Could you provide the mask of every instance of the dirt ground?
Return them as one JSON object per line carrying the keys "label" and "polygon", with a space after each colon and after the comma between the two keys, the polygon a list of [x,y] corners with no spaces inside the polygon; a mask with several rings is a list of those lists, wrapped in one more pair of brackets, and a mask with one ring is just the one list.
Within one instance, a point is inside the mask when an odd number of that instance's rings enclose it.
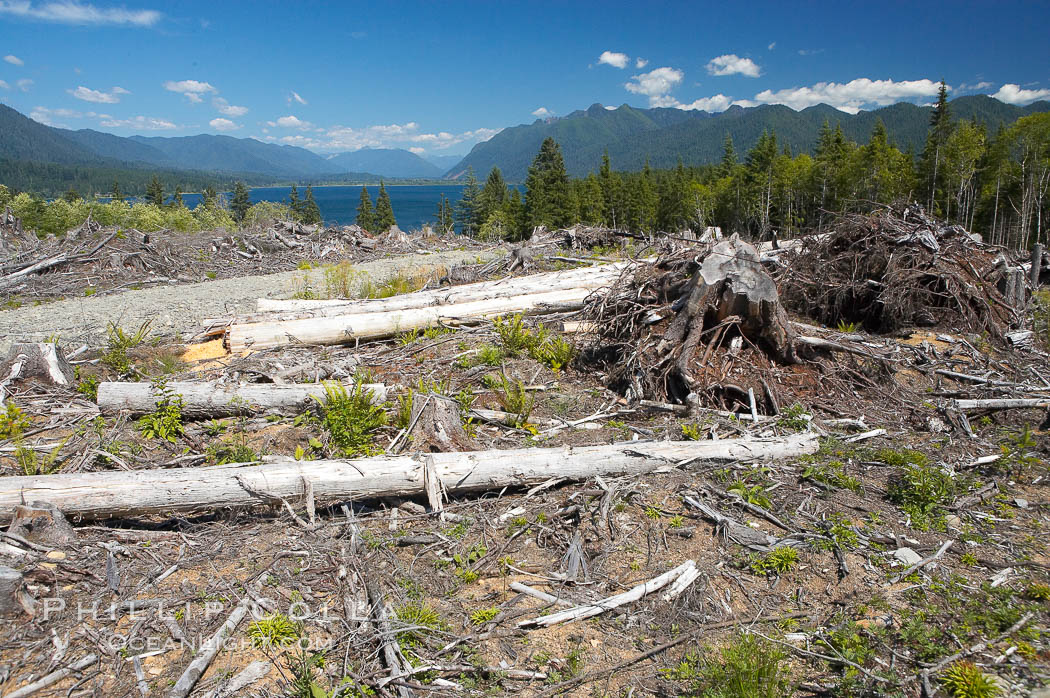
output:
{"label": "dirt ground", "polygon": [[[794,316],[800,330],[856,350],[812,353],[795,365],[770,368],[780,399],[780,413],[758,419],[730,404],[691,411],[630,402],[607,386],[608,368],[580,357],[566,364],[509,349],[507,333],[492,323],[401,334],[393,339],[340,347],[287,347],[231,357],[216,340],[193,343],[149,336],[117,359],[113,339],[89,338],[90,350],[72,358],[77,383],[67,388],[28,383],[12,387],[0,443],[0,475],[199,467],[279,456],[309,459],[340,455],[322,410],[186,422],[173,439],[147,438],[136,418],[100,415],[92,397],[99,380],[234,380],[260,382],[356,378],[388,386],[387,424],[373,433],[376,450],[413,450],[400,434],[408,401],[432,394],[456,400],[470,441],[479,449],[597,445],[644,440],[684,440],[817,433],[821,450],[791,460],[665,465],[642,477],[562,481],[449,498],[441,516],[429,512],[427,498],[320,502],[314,513],[306,500],[179,515],[74,522],[74,538],[62,544],[4,538],[0,563],[22,572],[36,611],[0,628],[0,690],[5,695],[90,655],[95,659],[34,695],[103,696],[169,695],[198,651],[240,605],[249,608],[192,691],[193,696],[550,695],[605,696],[764,695],[890,696],[959,695],[950,679],[971,669],[1005,696],[1039,695],[1050,679],[1050,564],[1048,545],[1046,409],[969,412],[969,436],[951,406],[957,398],[1048,394],[1046,344],[1018,350],[954,328],[909,328],[881,335],[831,329]],[[565,607],[593,604],[655,578],[691,560],[699,574],[683,592],[666,599],[662,590],[586,619],[545,627],[526,624]],[[560,338],[582,351],[594,337],[558,331],[575,314],[525,319],[524,332]],[[565,250],[537,256],[538,269],[561,268],[591,253]],[[388,652],[394,651],[408,670],[392,680]],[[419,257],[394,257],[381,263],[393,269],[418,263]],[[469,412],[477,407],[510,413],[498,422]],[[180,295],[215,286],[215,281],[171,288]],[[6,311],[9,337],[19,332],[16,311]],[[980,376],[984,383],[947,376],[937,370]],[[21,332],[38,330],[25,314]],[[737,681],[740,693],[717,693]]]}

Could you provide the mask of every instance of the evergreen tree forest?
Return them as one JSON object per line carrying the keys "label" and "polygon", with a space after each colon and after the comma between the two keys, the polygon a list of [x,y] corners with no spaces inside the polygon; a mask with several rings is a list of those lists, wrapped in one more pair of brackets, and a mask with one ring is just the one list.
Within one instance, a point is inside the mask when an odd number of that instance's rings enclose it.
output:
{"label": "evergreen tree forest", "polygon": [[496,167],[481,188],[471,173],[454,218],[459,232],[484,238],[523,239],[538,225],[554,228],[576,224],[603,225],[641,234],[718,226],[727,233],[738,232],[756,239],[785,238],[828,227],[839,213],[867,213],[895,203],[918,202],[935,215],[984,236],[987,242],[1025,249],[1035,242],[1047,242],[1050,211],[1050,114],[1031,114],[991,133],[975,121],[953,119],[943,88],[921,154],[903,151],[895,145],[881,121],[876,122],[866,143],[855,142],[825,122],[813,153],[793,153],[771,132],[764,133],[750,151],[738,155],[731,138],[726,137],[720,163],[655,171],[647,166],[639,172],[617,172],[606,154],[593,173],[582,179],[568,178],[559,145],[550,137],[543,143],[527,173],[524,201],[517,190],[508,188]]}

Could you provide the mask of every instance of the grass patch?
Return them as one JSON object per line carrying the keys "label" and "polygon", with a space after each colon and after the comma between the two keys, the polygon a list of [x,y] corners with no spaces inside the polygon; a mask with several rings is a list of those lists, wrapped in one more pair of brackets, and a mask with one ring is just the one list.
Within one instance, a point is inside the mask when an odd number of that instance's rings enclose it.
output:
{"label": "grass patch", "polygon": [[745,633],[717,650],[709,650],[704,653],[689,653],[676,667],[663,671],[665,679],[683,683],[681,695],[702,698],[788,698],[791,694],[788,669],[785,664],[786,655],[773,644]]}
{"label": "grass patch", "polygon": [[753,573],[762,576],[777,576],[789,572],[797,564],[799,556],[795,548],[788,546],[780,546],[762,556],[753,556],[749,566]]}
{"label": "grass patch", "polygon": [[288,647],[298,641],[302,630],[300,625],[291,621],[287,616],[277,613],[249,625],[247,633],[254,648]]}

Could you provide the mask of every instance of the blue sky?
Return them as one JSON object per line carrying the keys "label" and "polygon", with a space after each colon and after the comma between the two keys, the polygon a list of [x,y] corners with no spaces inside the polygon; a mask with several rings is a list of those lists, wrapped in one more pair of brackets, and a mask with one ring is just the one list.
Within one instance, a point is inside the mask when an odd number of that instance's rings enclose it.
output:
{"label": "blue sky", "polygon": [[782,103],[798,109],[823,101],[849,112],[899,101],[930,103],[942,77],[955,95],[984,93],[1018,105],[1050,97],[1050,3],[881,3],[521,2],[251,2],[217,1],[93,3],[70,0],[0,0],[0,101],[43,122],[70,128],[92,128],[121,135],[185,135],[216,132],[337,153],[365,146],[409,148],[421,154],[461,154],[504,127],[585,108],[592,104],[674,107],[722,111],[732,104]]}

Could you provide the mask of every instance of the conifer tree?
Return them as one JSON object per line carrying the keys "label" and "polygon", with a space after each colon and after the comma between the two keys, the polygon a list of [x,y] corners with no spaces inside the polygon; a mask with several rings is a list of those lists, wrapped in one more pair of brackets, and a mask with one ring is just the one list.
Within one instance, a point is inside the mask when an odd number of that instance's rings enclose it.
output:
{"label": "conifer tree", "polygon": [[218,205],[218,194],[216,190],[213,186],[210,185],[205,187],[202,193],[202,200],[201,204],[206,208],[216,208]]}
{"label": "conifer tree", "polygon": [[115,179],[113,182],[112,188],[110,196],[112,201],[124,201],[124,196],[119,186],[119,182]]}
{"label": "conifer tree", "polygon": [[252,204],[249,191],[244,182],[238,181],[235,185],[233,196],[229,206],[235,222],[243,222]]}
{"label": "conifer tree", "polygon": [[396,221],[389,195],[385,189],[383,181],[381,180],[375,208],[375,224],[377,232],[385,232],[395,225]]}
{"label": "conifer tree", "polygon": [[322,219],[320,211],[313,194],[312,190],[312,186],[308,185],[306,191],[305,198],[302,203],[302,209],[301,213],[303,222],[307,224],[314,224],[321,223]]}
{"label": "conifer tree", "polygon": [[155,174],[147,187],[145,199],[147,203],[160,207],[163,203],[164,196],[162,186],[157,176]]}
{"label": "conifer tree", "polygon": [[359,205],[356,212],[356,224],[367,231],[372,232],[375,227],[375,216],[372,203],[371,198],[366,186],[362,186]]}
{"label": "conifer tree", "polygon": [[182,196],[181,187],[177,185],[173,197],[172,203],[172,207],[177,208],[185,207]]}
{"label": "conifer tree", "polygon": [[292,184],[289,197],[289,207],[291,211],[293,219],[299,220],[301,217],[301,213],[302,203],[300,199],[296,185]]}
{"label": "conifer tree", "polygon": [[507,222],[507,239],[514,241],[518,241],[524,239],[530,232],[527,226],[524,201],[519,190],[514,188],[504,204],[505,217]]}
{"label": "conifer tree", "polygon": [[487,221],[490,216],[501,209],[508,195],[507,187],[499,167],[493,167],[489,174],[485,184],[480,193],[478,219],[482,224]]}
{"label": "conifer tree", "polygon": [[82,198],[78,191],[73,187],[71,186],[65,193],[62,198],[66,201],[70,203],[74,203]]}
{"label": "conifer tree", "polygon": [[454,225],[453,208],[446,195],[442,194],[437,215],[437,225],[442,234],[447,234],[454,231]]}
{"label": "conifer tree", "polygon": [[940,168],[944,149],[952,130],[951,116],[947,98],[947,88],[946,84],[942,78],[939,89],[937,102],[932,113],[929,127],[920,165],[920,170],[928,195],[927,205],[930,212],[934,214],[941,177]]}
{"label": "conifer tree", "polygon": [[461,233],[473,237],[478,233],[481,224],[480,217],[480,197],[481,191],[472,167],[468,167],[466,182],[461,199],[456,205],[455,216],[455,221],[459,228]]}
{"label": "conifer tree", "polygon": [[720,163],[719,172],[720,176],[725,177],[731,175],[737,163],[737,158],[734,143],[731,135],[726,133],[723,146],[723,155]]}
{"label": "conifer tree", "polygon": [[525,204],[529,227],[542,225],[552,229],[562,228],[574,224],[575,210],[569,181],[560,147],[552,137],[548,137],[543,142],[538,153],[528,171],[526,182]]}

